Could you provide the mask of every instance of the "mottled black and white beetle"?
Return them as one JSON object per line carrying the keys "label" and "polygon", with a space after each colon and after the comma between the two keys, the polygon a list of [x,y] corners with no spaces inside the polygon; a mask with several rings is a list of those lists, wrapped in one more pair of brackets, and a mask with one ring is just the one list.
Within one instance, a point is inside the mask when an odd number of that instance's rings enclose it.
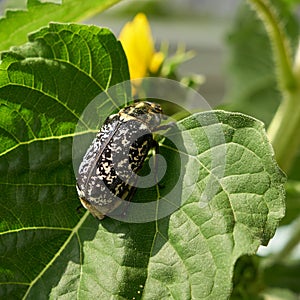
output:
{"label": "mottled black and white beetle", "polygon": [[92,213],[92,215],[100,219],[104,219],[105,215],[117,208],[123,202],[119,199],[130,200],[136,188],[134,186],[137,179],[136,174],[142,167],[150,149],[157,145],[153,138],[152,132],[158,130],[163,117],[161,107],[159,104],[148,102],[138,102],[122,109],[116,114],[109,116],[105,121],[100,130],[85,154],[79,168],[77,182],[77,191],[82,205]]}

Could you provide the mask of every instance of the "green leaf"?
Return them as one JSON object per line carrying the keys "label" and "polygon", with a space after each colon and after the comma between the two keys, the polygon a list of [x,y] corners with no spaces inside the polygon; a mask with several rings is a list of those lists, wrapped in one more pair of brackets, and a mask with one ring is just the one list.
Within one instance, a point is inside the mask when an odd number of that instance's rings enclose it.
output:
{"label": "green leaf", "polygon": [[[269,39],[263,24],[254,11],[252,11],[249,5],[243,4],[240,8],[234,20],[232,28],[229,33],[227,41],[229,49],[228,66],[228,90],[226,98],[229,102],[227,108],[231,110],[242,112],[253,116],[264,121],[266,125],[269,124],[280,102],[281,98],[275,74],[273,56]],[[298,46],[299,29],[299,25],[288,4],[282,0],[275,0],[271,2],[277,9],[280,18],[286,32],[291,42],[293,50]]]}
{"label": "green leaf", "polygon": [[50,22],[70,22],[81,21],[97,13],[101,12],[114,4],[119,2],[121,0],[91,0],[87,1],[75,0],[63,0],[63,4],[43,3],[37,0],[28,0],[27,10],[8,10],[4,18],[0,19],[0,51],[7,50],[13,45],[19,45],[26,42],[28,32],[31,32],[39,29],[40,27],[45,26]]}
{"label": "green leaf", "polygon": [[[74,186],[75,180],[72,165],[72,139],[76,125],[84,108],[100,93],[112,85],[129,79],[127,61],[121,45],[110,31],[92,26],[52,24],[29,36],[30,42],[9,52],[2,53],[0,69],[0,131],[1,137],[0,156],[1,184],[4,196],[1,200],[1,250],[6,253],[1,269],[1,282],[11,282],[7,286],[1,285],[1,295],[13,295],[18,298],[28,289],[28,285],[57,254],[81,218],[76,212],[79,202]],[[116,107],[110,103],[103,106],[107,113]],[[11,246],[18,250],[14,254]],[[21,240],[12,241],[20,236]]]}
{"label": "green leaf", "polygon": [[284,264],[276,264],[272,266],[265,269],[264,274],[265,279],[268,286],[273,287],[287,289],[299,295],[300,291],[299,285],[300,275],[299,271],[300,265],[300,260],[293,260],[295,261],[288,262]]}
{"label": "green leaf", "polygon": [[[184,119],[171,128],[160,142],[160,154],[165,157],[168,168],[160,186],[137,190],[133,202],[141,202],[146,195],[151,200],[161,199],[156,202],[156,214],[169,207],[179,207],[172,214],[148,223],[126,223],[110,218],[98,221],[87,212],[83,213],[76,212],[79,202],[76,192],[72,158],[72,137],[83,137],[94,129],[81,115],[86,106],[96,97],[111,86],[129,79],[127,64],[122,48],[110,31],[92,26],[51,24],[29,36],[29,43],[2,54],[0,69],[0,180],[2,196],[0,200],[0,299],[45,299],[49,298],[82,299],[163,299],[227,299],[231,293],[233,271],[236,260],[244,254],[254,254],[260,244],[267,244],[284,214],[284,176],[276,163],[262,123],[245,115],[219,111],[195,114]],[[121,88],[115,96],[102,99],[99,111],[99,126],[113,110],[129,101],[130,93]],[[75,132],[75,126],[79,121],[81,130]],[[142,218],[152,212],[140,211]],[[132,204],[126,212],[130,216]]]}

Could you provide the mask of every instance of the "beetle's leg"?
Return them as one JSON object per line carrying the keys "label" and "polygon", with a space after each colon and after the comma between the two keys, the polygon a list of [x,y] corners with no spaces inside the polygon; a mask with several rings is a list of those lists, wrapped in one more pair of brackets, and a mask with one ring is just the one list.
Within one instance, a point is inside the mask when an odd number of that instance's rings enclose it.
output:
{"label": "beetle's leg", "polygon": [[123,205],[123,206],[120,213],[117,215],[121,216],[125,216],[129,205],[130,205],[130,203],[133,198],[136,191],[137,187],[131,186],[130,190],[129,190],[128,194],[124,200],[125,201],[127,202]]}
{"label": "beetle's leg", "polygon": [[169,130],[171,128],[176,126],[176,122],[169,122],[171,123],[161,125],[157,127],[155,131],[160,131]]}
{"label": "beetle's leg", "polygon": [[83,205],[80,205],[76,208],[77,214],[81,214],[83,209],[84,209]]}
{"label": "beetle's leg", "polygon": [[[131,187],[131,188],[128,195],[127,194],[126,200],[127,202],[131,202],[131,201],[133,198],[136,191],[137,187],[133,187],[135,186]],[[129,205],[129,204],[130,203],[126,204]]]}
{"label": "beetle's leg", "polygon": [[159,145],[157,141],[153,139],[153,143],[152,148],[154,148],[155,154],[159,154]]}

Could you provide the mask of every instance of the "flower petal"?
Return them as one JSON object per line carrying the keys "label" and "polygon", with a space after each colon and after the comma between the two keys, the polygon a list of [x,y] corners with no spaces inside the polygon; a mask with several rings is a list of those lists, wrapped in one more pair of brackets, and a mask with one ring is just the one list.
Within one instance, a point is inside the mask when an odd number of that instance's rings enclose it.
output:
{"label": "flower petal", "polygon": [[158,72],[164,60],[165,56],[163,52],[155,52],[153,56],[152,57],[149,67],[149,69],[150,73],[155,74]]}
{"label": "flower petal", "polygon": [[131,79],[145,77],[149,68],[152,58],[154,54],[154,45],[150,26],[148,21],[146,17],[143,13],[138,13],[132,22],[128,22],[123,28],[119,36],[121,42],[127,57],[129,66],[130,74]]}

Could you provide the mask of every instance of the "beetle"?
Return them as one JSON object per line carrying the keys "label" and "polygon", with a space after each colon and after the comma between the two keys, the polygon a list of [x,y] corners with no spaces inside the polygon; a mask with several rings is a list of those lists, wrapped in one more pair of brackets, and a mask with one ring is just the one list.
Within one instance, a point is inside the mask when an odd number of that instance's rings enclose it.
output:
{"label": "beetle", "polygon": [[153,132],[159,130],[161,126],[160,124],[163,118],[162,109],[160,105],[156,103],[144,101],[140,101],[125,107],[117,113],[110,116],[106,119],[89,148],[88,148],[79,167],[76,188],[82,205],[91,212],[93,216],[101,220],[109,213],[113,211],[125,200],[130,201],[136,189],[135,184],[137,180],[137,172],[141,169],[150,150],[159,146],[153,137]]}

